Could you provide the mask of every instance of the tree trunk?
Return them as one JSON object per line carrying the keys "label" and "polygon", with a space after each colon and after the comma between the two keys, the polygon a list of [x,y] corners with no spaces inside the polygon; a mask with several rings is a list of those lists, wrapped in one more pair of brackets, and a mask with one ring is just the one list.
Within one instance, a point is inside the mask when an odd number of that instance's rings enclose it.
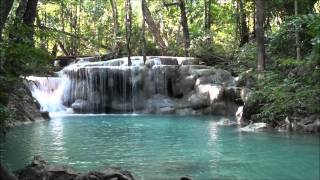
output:
{"label": "tree trunk", "polygon": [[28,0],[20,0],[18,7],[16,10],[15,15],[15,22],[13,23],[18,24],[19,24],[23,22],[23,18],[24,14],[26,11],[27,6],[28,2]]}
{"label": "tree trunk", "polygon": [[204,0],[204,6],[205,4],[204,11],[204,29],[206,30],[210,30],[211,24],[211,8],[212,0]]}
{"label": "tree trunk", "polygon": [[246,14],[244,8],[244,0],[238,0],[239,5],[240,17],[240,24],[241,22],[240,29],[240,47],[241,47],[245,44],[249,42],[249,37],[248,28],[246,20]]}
{"label": "tree trunk", "polygon": [[144,0],[141,1],[142,13],[142,40],[143,46],[142,51],[143,59],[144,65],[146,61],[146,46],[145,31],[145,8],[143,7],[146,7],[146,1]]}
{"label": "tree trunk", "polygon": [[65,55],[66,56],[70,56],[71,55],[65,48],[64,44],[62,42],[58,40],[59,41],[57,41],[59,46]]}
{"label": "tree trunk", "polygon": [[33,40],[34,32],[34,27],[33,27],[37,13],[37,8],[38,0],[28,0],[27,7],[23,16],[23,20],[24,26],[25,24],[27,28],[25,38],[26,38],[26,42],[33,46],[34,46],[34,38]]}
{"label": "tree trunk", "polygon": [[113,48],[113,50],[112,50],[115,55],[115,57],[118,57],[119,56],[120,48],[120,44],[118,38],[120,36],[119,25],[118,18],[118,14],[117,5],[115,0],[110,0],[110,2],[112,9],[113,24],[114,30],[114,34],[115,40]]}
{"label": "tree trunk", "polygon": [[13,28],[9,33],[9,39],[10,39],[16,42],[21,42],[23,37],[23,27],[22,29],[23,23],[23,16],[26,10],[27,6],[28,0],[20,0],[18,7],[15,12],[15,16],[14,21]]}
{"label": "tree trunk", "polygon": [[[297,60],[301,60],[301,53],[300,42],[299,29],[296,28],[295,32],[295,36],[296,50],[296,58]],[[298,0],[295,0],[294,3],[295,16],[298,16]]]}
{"label": "tree trunk", "polygon": [[2,33],[10,11],[11,11],[13,5],[13,1],[15,0],[1,0],[0,3],[0,43],[2,40]]}
{"label": "tree trunk", "polygon": [[153,19],[150,11],[145,0],[142,0],[145,2],[141,5],[143,5],[143,9],[146,23],[148,26],[149,31],[150,31],[153,36],[155,40],[155,43],[163,50],[167,48],[167,46],[162,36],[161,35],[160,28],[159,26]]}
{"label": "tree trunk", "polygon": [[265,69],[265,54],[264,35],[264,13],[264,0],[256,0],[256,32],[257,50],[257,56],[258,72],[262,73]]}
{"label": "tree trunk", "polygon": [[57,44],[54,44],[54,45],[52,49],[51,56],[56,57],[57,56],[58,48]]}
{"label": "tree trunk", "polygon": [[[60,8],[60,19],[62,27],[62,30],[64,33],[65,29],[65,17],[64,13],[65,15],[65,9],[64,11],[65,6],[63,1],[61,1]],[[62,45],[64,49],[65,39],[65,33],[64,35],[63,33],[61,38],[60,36],[61,40],[59,44],[59,40],[58,43],[60,47]],[[64,52],[66,56],[68,56],[68,52],[66,55],[65,51],[62,52]]]}
{"label": "tree trunk", "polygon": [[256,0],[253,0],[253,39],[257,38],[256,37],[256,31],[255,33],[256,25]]}
{"label": "tree trunk", "polygon": [[132,11],[131,4],[130,0],[125,0],[125,4],[126,18],[126,45],[128,53],[128,66],[131,66],[131,50],[130,43],[131,39],[132,23]]}
{"label": "tree trunk", "polygon": [[185,2],[184,0],[179,0],[179,4],[178,4],[180,9],[181,23],[183,34],[184,48],[186,58],[188,56],[189,56],[190,39],[189,34],[188,22],[186,13]]}

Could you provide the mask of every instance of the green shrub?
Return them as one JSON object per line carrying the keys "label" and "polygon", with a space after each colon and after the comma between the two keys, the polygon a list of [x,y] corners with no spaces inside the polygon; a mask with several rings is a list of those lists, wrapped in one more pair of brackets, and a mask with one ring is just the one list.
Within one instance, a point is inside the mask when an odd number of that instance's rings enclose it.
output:
{"label": "green shrub", "polygon": [[36,48],[33,47],[26,44],[18,43],[11,43],[1,46],[4,50],[5,68],[8,72],[17,75],[34,74],[38,74],[47,73],[51,72],[52,68],[50,61],[52,62],[53,58],[50,56],[48,52],[42,49]]}
{"label": "green shrub", "polygon": [[235,73],[236,74],[241,74],[241,73],[246,71],[249,69],[256,69],[256,63],[257,63],[256,59],[257,55],[256,44],[254,43],[248,43],[244,45],[244,46],[240,48],[235,57],[233,62],[233,66],[234,66],[233,70]]}
{"label": "green shrub", "polygon": [[[320,87],[319,83],[320,77],[320,70],[315,67],[310,67],[310,62],[304,59],[304,63],[297,63],[293,61],[285,61],[279,61],[286,66],[291,65],[292,69],[288,75],[280,71],[273,70],[265,72],[263,79],[259,81],[257,90],[254,93],[250,98],[251,103],[256,104],[260,104],[259,110],[255,112],[259,121],[270,122],[276,123],[282,120],[287,116],[294,115],[305,115],[317,113],[320,113]],[[304,73],[303,75],[299,73]]]}

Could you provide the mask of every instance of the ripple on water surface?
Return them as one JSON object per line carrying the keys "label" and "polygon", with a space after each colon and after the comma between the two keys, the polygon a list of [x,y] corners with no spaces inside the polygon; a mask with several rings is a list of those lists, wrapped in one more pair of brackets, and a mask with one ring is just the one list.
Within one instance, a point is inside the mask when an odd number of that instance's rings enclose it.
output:
{"label": "ripple on water surface", "polygon": [[319,137],[308,135],[289,135],[277,133],[249,133],[239,132],[237,126],[220,126],[217,122],[226,117],[206,116],[151,116],[145,115],[79,116],[72,116],[57,116],[48,122],[36,123],[18,127],[9,132],[5,140],[1,142],[1,158],[9,168],[14,169],[20,168],[29,163],[34,155],[41,155],[50,162],[70,165],[81,171],[85,171],[102,168],[108,166],[120,166],[132,172],[140,179],[175,179],[187,175],[199,180],[210,179],[313,179],[319,179]]}

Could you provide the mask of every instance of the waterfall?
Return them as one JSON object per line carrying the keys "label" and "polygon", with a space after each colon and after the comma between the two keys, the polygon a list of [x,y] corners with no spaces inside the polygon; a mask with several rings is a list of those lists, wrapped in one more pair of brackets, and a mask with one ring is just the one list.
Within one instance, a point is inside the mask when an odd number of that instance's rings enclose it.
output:
{"label": "waterfall", "polygon": [[57,73],[58,77],[28,77],[29,83],[29,87],[33,95],[39,102],[41,106],[41,110],[51,112],[65,112],[71,109],[75,113],[151,113],[166,112],[170,113],[176,111],[193,113],[191,109],[207,108],[203,111],[209,113],[216,111],[226,113],[233,112],[235,107],[234,101],[224,97],[224,89],[228,89],[227,86],[234,86],[234,79],[231,74],[223,70],[215,69],[212,67],[196,65],[184,64],[183,59],[175,57],[148,57],[145,65],[142,57],[132,57],[132,65],[128,67],[128,61],[126,57],[107,61],[103,61],[91,62],[84,59],[79,62],[67,66]]}
{"label": "waterfall", "polygon": [[[26,79],[29,81],[29,87],[33,95],[39,102],[43,111],[56,112],[66,111],[68,108],[72,108],[75,113],[102,113],[117,112],[122,113],[138,111],[144,109],[144,99],[148,98],[144,94],[149,89],[144,86],[144,79],[147,75],[147,68],[144,66],[142,57],[132,57],[132,66],[128,66],[127,62],[127,58],[123,58],[106,61],[94,62],[89,62],[84,60],[66,67],[58,73],[59,77],[38,77],[30,76]],[[146,94],[154,94],[154,92],[150,92]],[[161,64],[159,61],[157,64]]]}
{"label": "waterfall", "polygon": [[33,96],[37,99],[41,106],[41,111],[55,112],[66,111],[66,107],[62,105],[62,98],[64,91],[65,86],[67,83],[67,79],[60,77],[40,77],[30,76],[26,78],[29,82],[29,88],[31,91]]}

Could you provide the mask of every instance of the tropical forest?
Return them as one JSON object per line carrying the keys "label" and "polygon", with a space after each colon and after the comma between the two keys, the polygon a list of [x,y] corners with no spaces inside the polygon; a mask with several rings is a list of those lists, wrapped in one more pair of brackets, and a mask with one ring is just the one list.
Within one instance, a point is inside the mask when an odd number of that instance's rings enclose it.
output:
{"label": "tropical forest", "polygon": [[233,180],[291,180],[320,180],[320,0],[314,0],[17,0],[0,0],[0,180],[208,180],[212,179]]}

